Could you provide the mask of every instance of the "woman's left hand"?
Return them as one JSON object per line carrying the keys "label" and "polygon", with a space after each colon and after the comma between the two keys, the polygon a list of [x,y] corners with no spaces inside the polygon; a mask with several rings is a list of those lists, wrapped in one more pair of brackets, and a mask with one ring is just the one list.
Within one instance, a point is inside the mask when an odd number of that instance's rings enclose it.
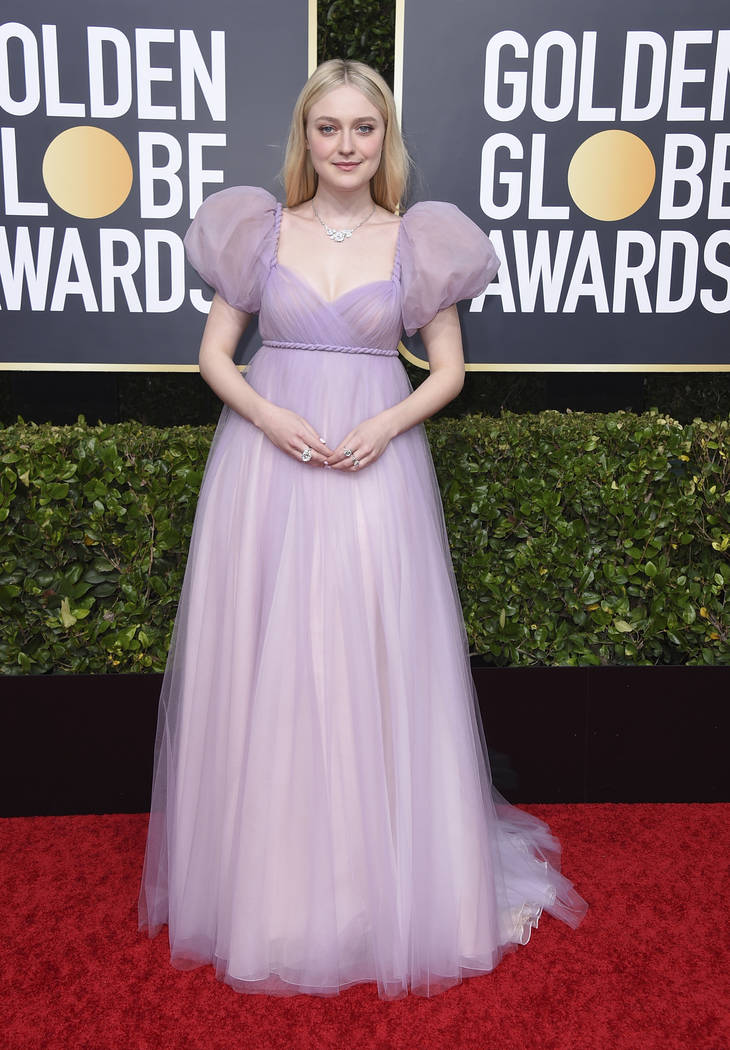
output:
{"label": "woman's left hand", "polygon": [[[344,439],[337,444],[334,454],[325,461],[325,467],[338,470],[359,471],[376,461],[385,450],[392,436],[388,422],[382,413],[360,423],[348,433]],[[344,456],[344,448],[353,451],[351,456]],[[358,461],[358,466],[353,465]]]}

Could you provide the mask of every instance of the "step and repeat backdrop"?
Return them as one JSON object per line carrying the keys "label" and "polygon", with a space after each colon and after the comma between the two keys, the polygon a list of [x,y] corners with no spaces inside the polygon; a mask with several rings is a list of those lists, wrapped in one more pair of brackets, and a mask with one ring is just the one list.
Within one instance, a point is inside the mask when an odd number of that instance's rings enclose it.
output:
{"label": "step and repeat backdrop", "polygon": [[[631,0],[558,0],[547,9],[529,0],[397,0],[395,93],[406,141],[419,169],[410,200],[452,200],[490,235],[503,262],[497,278],[480,297],[461,306],[467,368],[491,370],[718,370],[730,368],[730,130],[730,22],[725,1]],[[0,148],[2,211],[0,230],[0,366],[9,369],[196,370],[199,337],[212,292],[186,264],[182,238],[201,201],[222,186],[260,184],[282,197],[274,176],[282,164],[293,101],[316,62],[315,0],[248,0],[244,8],[213,0],[202,6],[186,0],[161,0],[154,6],[154,29],[138,4],[118,3],[101,24],[99,5],[83,0],[61,9],[46,0],[31,0],[0,26]],[[426,351],[416,335],[401,346],[406,358],[426,368]],[[252,325],[239,348],[239,360],[247,360],[260,341]]]}
{"label": "step and repeat backdrop", "polygon": [[[224,186],[256,183],[281,196],[275,177],[282,163],[293,103],[316,61],[314,4],[299,0],[248,0],[244,6],[223,1],[157,0],[153,7],[127,2],[109,6],[83,0],[67,5],[31,0],[14,6],[17,20],[0,23],[0,148],[2,211],[0,230],[0,367],[27,369],[196,369],[200,337],[212,292],[186,263],[182,238],[202,199]],[[245,333],[243,343],[256,339],[254,330]]]}
{"label": "step and repeat backdrop", "polygon": [[[529,0],[406,0],[400,4],[396,62],[403,130],[421,174],[417,197],[453,201],[489,234],[503,262],[495,282],[462,312],[467,368],[500,370],[717,370],[730,368],[730,11],[725,0],[697,0],[692,4],[654,0],[558,0],[546,6]],[[425,350],[417,336],[405,342],[412,361],[425,364]]]}

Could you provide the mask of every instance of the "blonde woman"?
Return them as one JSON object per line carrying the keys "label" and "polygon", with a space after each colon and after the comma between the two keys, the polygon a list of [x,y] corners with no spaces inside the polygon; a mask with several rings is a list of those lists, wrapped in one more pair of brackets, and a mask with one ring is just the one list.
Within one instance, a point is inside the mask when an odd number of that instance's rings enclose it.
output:
{"label": "blonde woman", "polygon": [[[160,701],[151,812],[139,903],[139,926],[153,936],[167,923],[173,965],[183,969],[211,963],[219,979],[241,992],[332,995],[357,982],[376,981],[380,998],[437,994],[469,977],[492,970],[506,951],[526,942],[544,909],[576,927],[588,906],[559,871],[559,844],[544,823],[507,803],[493,788],[439,492],[423,422],[458,395],[465,377],[457,302],[481,293],[500,265],[487,235],[452,203],[417,202],[401,214],[410,168],[389,88],[378,72],[356,61],[332,60],[319,65],[296,100],[283,170],[285,205],[262,187],[235,186],[216,192],[201,205],[184,239],[189,261],[215,292],[200,346],[200,373],[224,404],[205,469]],[[414,392],[397,352],[402,330],[421,333],[429,357],[430,374]],[[239,339],[255,313],[263,341],[243,378],[232,360]]]}

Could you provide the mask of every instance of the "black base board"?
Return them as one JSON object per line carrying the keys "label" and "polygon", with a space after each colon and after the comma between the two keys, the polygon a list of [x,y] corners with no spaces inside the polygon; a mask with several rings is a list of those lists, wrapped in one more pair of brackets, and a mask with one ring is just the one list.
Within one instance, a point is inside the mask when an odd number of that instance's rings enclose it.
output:
{"label": "black base board", "polygon": [[511,802],[713,802],[730,800],[730,764],[726,755],[730,733],[730,667],[618,667],[473,668],[495,784]]}
{"label": "black base board", "polygon": [[[495,786],[513,803],[566,802],[701,802],[730,800],[727,748],[730,729],[730,667],[488,668],[475,661],[473,668]],[[161,674],[148,675],[68,675],[3,677],[0,728],[2,746],[0,816],[15,816],[148,811]]]}

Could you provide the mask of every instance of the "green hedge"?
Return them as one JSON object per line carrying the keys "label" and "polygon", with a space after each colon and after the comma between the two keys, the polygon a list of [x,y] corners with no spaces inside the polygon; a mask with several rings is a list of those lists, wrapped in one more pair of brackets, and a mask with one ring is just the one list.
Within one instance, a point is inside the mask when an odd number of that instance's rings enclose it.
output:
{"label": "green hedge", "polygon": [[654,411],[641,415],[620,412],[606,415],[549,411],[534,415],[505,414],[499,419],[475,416],[431,426],[429,435],[439,476],[455,566],[472,651],[486,655],[493,663],[515,665],[730,664],[730,467],[728,461],[730,421],[696,421],[686,427]]}
{"label": "green hedge", "polygon": [[[658,413],[605,415],[549,412],[532,415],[444,417],[426,422],[441,490],[471,651],[498,665],[729,664],[730,505],[729,420],[682,425]],[[137,423],[89,426],[81,416],[74,426],[18,424],[0,430],[0,520],[5,531],[0,562],[0,671],[7,673],[162,671],[183,575],[197,494],[214,427],[149,428]]]}

